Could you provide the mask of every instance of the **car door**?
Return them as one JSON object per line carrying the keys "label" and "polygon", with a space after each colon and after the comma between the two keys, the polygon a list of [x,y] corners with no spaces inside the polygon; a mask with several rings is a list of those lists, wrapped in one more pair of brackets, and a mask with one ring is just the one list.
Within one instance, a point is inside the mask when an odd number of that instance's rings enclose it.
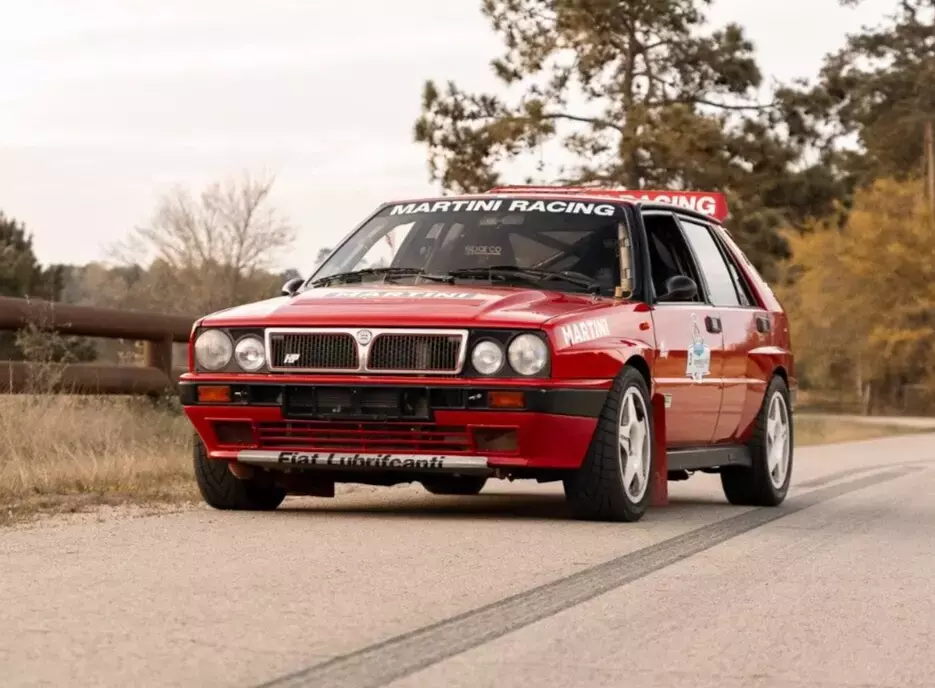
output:
{"label": "car door", "polygon": [[[723,341],[722,329],[718,320],[718,309],[707,301],[702,279],[692,253],[672,212],[644,211],[643,217],[650,253],[650,269],[654,291],[652,315],[657,353],[653,370],[656,391],[664,395],[667,408],[667,445],[673,448],[700,447],[711,442],[717,428],[722,395]],[[699,286],[699,295],[692,301],[669,300],[665,293],[666,280],[675,275],[691,277]]]}
{"label": "car door", "polygon": [[750,291],[724,243],[717,235],[717,229],[700,220],[679,216],[679,223],[701,268],[709,299],[721,324],[723,337],[722,397],[718,422],[712,438],[713,443],[734,441],[756,414],[758,402],[764,392],[764,378],[752,369],[751,350],[758,345],[768,319],[765,311],[756,305]]}
{"label": "car door", "polygon": [[743,335],[739,329],[736,338],[739,346],[743,347],[746,356],[743,380],[746,391],[734,439],[740,440],[754,421],[759,411],[773,368],[772,364],[777,340],[774,317],[760,300],[741,263],[745,262],[748,269],[755,270],[724,228],[712,226],[712,232],[722,250],[740,297],[740,306],[725,308],[725,313],[730,315],[736,327],[743,328]]}

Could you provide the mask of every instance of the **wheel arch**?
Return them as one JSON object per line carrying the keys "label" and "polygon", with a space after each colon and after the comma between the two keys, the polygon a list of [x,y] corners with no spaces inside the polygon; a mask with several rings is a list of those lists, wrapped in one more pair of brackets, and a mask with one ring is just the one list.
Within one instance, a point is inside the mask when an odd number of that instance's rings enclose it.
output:
{"label": "wheel arch", "polygon": [[650,367],[648,362],[641,354],[635,353],[625,361],[624,366],[629,366],[637,370],[643,377],[651,393],[652,390],[652,376]]}
{"label": "wheel arch", "polygon": [[789,381],[788,373],[786,369],[783,365],[778,365],[772,372],[772,376],[779,376],[784,382],[788,387]]}
{"label": "wheel arch", "polygon": [[790,377],[788,370],[785,365],[780,364],[775,367],[773,371],[773,377],[778,377],[782,379],[786,386],[789,398],[790,413],[791,412],[795,411],[797,391],[798,391],[796,381],[794,377]]}

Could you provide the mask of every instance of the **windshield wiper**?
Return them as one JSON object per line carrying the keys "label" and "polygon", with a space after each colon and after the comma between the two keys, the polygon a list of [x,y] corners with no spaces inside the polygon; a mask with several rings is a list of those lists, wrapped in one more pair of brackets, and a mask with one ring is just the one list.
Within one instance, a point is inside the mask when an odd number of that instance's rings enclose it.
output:
{"label": "windshield wiper", "polygon": [[453,277],[446,275],[439,275],[428,273],[423,269],[402,267],[385,267],[383,268],[373,268],[337,273],[321,278],[310,283],[310,286],[315,287],[323,286],[337,281],[344,282],[352,281],[356,278],[361,281],[368,276],[382,276],[386,277],[405,276],[415,276],[424,278],[431,281],[453,283]]}
{"label": "windshield wiper", "polygon": [[451,270],[447,274],[453,277],[462,277],[485,276],[492,280],[495,275],[525,277],[540,280],[559,279],[585,288],[591,293],[599,293],[601,288],[600,284],[582,273],[571,271],[558,271],[530,268],[524,268],[513,265],[494,265],[487,267],[474,267]]}

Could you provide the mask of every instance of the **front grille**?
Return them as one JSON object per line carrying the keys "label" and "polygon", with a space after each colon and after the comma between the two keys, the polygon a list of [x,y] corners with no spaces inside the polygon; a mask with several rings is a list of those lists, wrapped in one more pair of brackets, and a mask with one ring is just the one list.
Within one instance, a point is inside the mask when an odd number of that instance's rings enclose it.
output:
{"label": "front grille", "polygon": [[271,333],[269,337],[272,367],[283,369],[296,369],[332,371],[354,371],[359,367],[357,345],[352,334],[344,332],[310,332],[306,333]]}
{"label": "front grille", "polygon": [[457,373],[460,368],[460,358],[463,341],[461,335],[437,334],[383,333],[375,337],[369,352],[368,369],[375,371],[407,371],[449,373]]}
{"label": "front grille", "polygon": [[402,329],[274,328],[267,331],[267,345],[271,372],[305,372],[358,373],[458,375],[463,367],[468,333],[464,330],[438,330]]}
{"label": "front grille", "polygon": [[470,435],[466,426],[443,426],[431,424],[391,423],[365,423],[302,421],[261,423],[257,425],[259,445],[260,449],[277,450],[331,451],[404,453],[409,452],[467,453],[473,450]]}

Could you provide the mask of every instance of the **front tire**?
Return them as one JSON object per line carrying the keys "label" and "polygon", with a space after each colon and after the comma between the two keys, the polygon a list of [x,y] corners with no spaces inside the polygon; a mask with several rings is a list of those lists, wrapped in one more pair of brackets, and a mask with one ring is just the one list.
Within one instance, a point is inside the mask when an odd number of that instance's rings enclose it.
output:
{"label": "front tire", "polygon": [[221,510],[266,511],[275,510],[285,498],[286,491],[273,485],[264,485],[255,478],[247,480],[236,478],[229,469],[227,460],[210,459],[200,438],[195,433],[193,445],[193,459],[195,476],[198,487],[204,501],[213,508]]}
{"label": "front tire", "polygon": [[421,482],[426,490],[432,494],[441,495],[475,495],[481,492],[487,481],[487,477],[469,476],[438,476],[431,478],[427,478]]}
{"label": "front tire", "polygon": [[793,465],[793,451],[794,427],[788,388],[781,376],[774,376],[767,388],[760,411],[756,419],[752,438],[748,446],[751,454],[752,466],[722,468],[721,481],[725,496],[731,504],[742,506],[777,506],[785,500],[790,485]]}
{"label": "front tire", "polygon": [[621,522],[635,522],[642,518],[651,499],[655,444],[653,435],[654,429],[648,385],[639,371],[627,364],[616,378],[602,410],[598,425],[584,461],[580,468],[564,481],[565,495],[574,516],[581,519]]}

